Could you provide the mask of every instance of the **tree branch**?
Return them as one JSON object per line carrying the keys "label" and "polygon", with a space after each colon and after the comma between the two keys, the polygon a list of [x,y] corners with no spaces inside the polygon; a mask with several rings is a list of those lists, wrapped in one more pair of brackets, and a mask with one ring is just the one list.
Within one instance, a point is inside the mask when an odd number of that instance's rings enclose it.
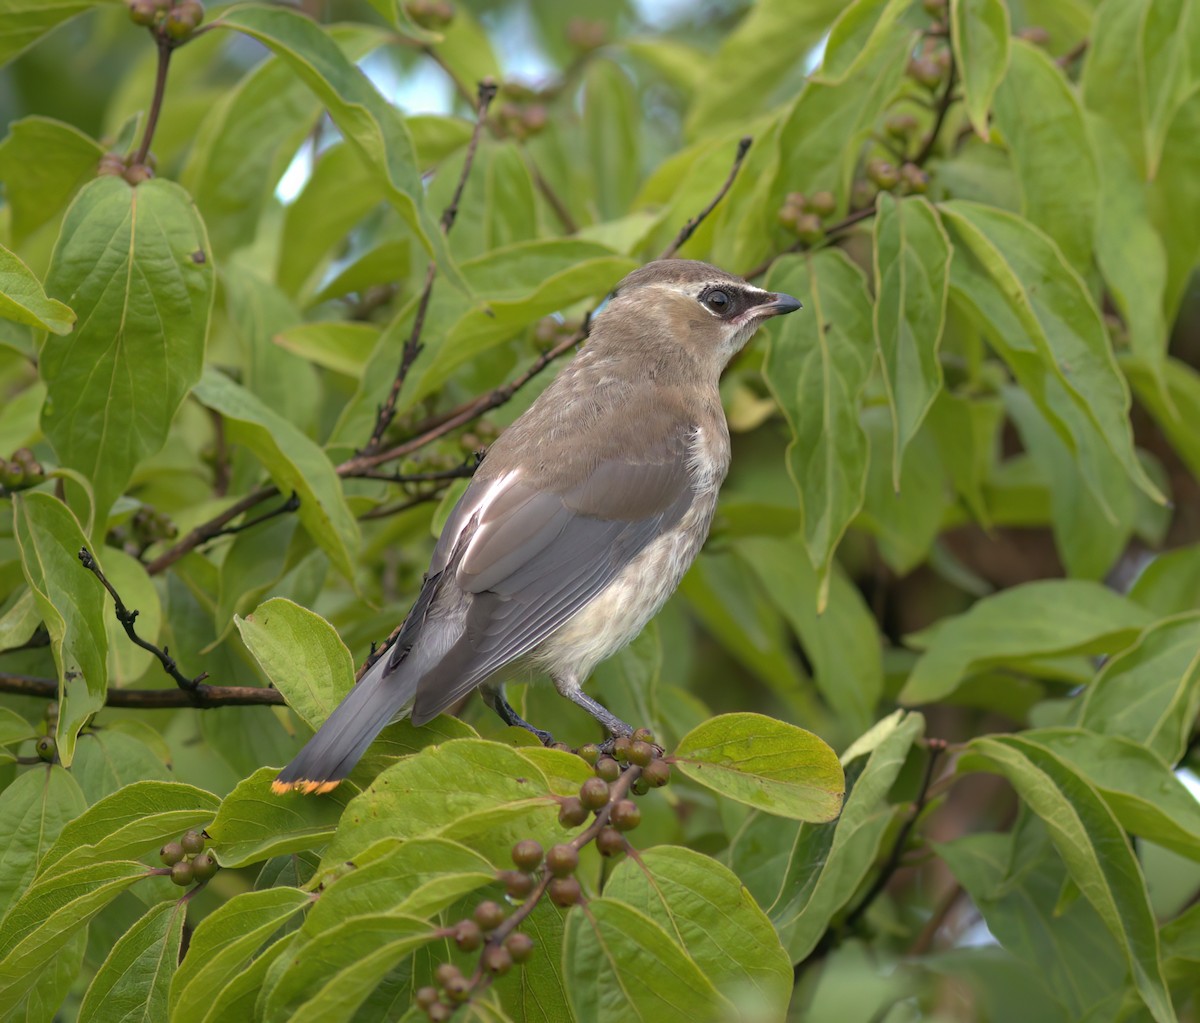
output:
{"label": "tree branch", "polygon": [[[148,690],[109,688],[106,694],[106,706],[137,709],[175,709],[187,707],[206,709],[224,706],[249,705],[285,705],[282,694],[275,689],[255,686],[229,686],[200,684],[194,690],[170,689]],[[57,699],[59,685],[56,679],[0,673],[0,692],[44,699]]]}
{"label": "tree branch", "polygon": [[658,258],[663,259],[673,258],[681,247],[688,241],[703,222],[712,212],[732,187],[753,140],[751,136],[745,136],[739,140],[734,162],[726,179],[710,203],[694,217],[688,220],[673,241]]}
{"label": "tree branch", "polygon": [[138,636],[135,627],[135,622],[139,613],[136,609],[131,611],[126,608],[114,586],[108,581],[97,562],[87,548],[81,548],[78,557],[84,568],[93,573],[107,591],[114,601],[117,620],[123,627],[130,641],[140,648],[149,652],[157,658],[165,671],[181,689],[191,692],[209,676],[206,671],[193,678],[189,678],[181,673],[175,660],[169,656],[167,648],[160,648]]}
{"label": "tree branch", "polygon": [[934,123],[920,150],[914,157],[912,162],[919,166],[923,166],[932,154],[933,150],[936,145],[949,110],[954,100],[954,90],[956,82],[956,66],[952,47],[948,50],[949,59],[944,90],[936,108]]}
{"label": "tree branch", "polygon": [[227,524],[264,501],[279,493],[278,489],[271,484],[256,489],[213,518],[197,526],[171,547],[146,565],[147,572],[152,576],[160,573],[197,547],[220,534]]}
{"label": "tree branch", "polygon": [[153,33],[157,44],[157,62],[155,84],[151,105],[141,143],[131,166],[143,166],[146,162],[163,104],[171,55],[175,44],[163,31],[159,30]]}
{"label": "tree branch", "polygon": [[[379,449],[384,434],[395,417],[395,407],[404,383],[412,366],[422,349],[421,338],[437,271],[436,262],[431,261],[427,269],[411,332],[404,345],[401,361],[388,396],[377,412],[375,425],[363,451],[368,453]],[[443,234],[448,235],[456,219],[458,208],[477,150],[489,107],[497,92],[497,86],[490,78],[479,83],[477,117],[467,149],[462,170],[450,203],[443,212],[440,223]]]}

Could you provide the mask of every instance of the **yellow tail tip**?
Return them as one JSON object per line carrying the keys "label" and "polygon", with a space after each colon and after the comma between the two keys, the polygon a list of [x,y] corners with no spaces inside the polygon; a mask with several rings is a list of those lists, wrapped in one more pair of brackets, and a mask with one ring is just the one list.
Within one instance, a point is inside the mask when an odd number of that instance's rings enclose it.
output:
{"label": "yellow tail tip", "polygon": [[271,785],[272,792],[278,795],[282,795],[292,791],[298,791],[304,794],[324,794],[330,792],[340,784],[340,780],[324,781],[319,781],[303,779],[292,782],[282,782],[277,779]]}

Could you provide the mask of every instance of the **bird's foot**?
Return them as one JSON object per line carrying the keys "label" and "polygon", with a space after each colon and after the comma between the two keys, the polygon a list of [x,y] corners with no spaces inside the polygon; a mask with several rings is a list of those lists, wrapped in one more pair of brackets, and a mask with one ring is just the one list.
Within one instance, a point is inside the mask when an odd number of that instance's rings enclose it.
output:
{"label": "bird's foot", "polygon": [[555,739],[550,732],[538,728],[523,719],[508,702],[502,687],[485,687],[483,691],[483,697],[488,704],[497,714],[506,725],[523,728],[536,736],[543,745],[549,747],[555,745]]}

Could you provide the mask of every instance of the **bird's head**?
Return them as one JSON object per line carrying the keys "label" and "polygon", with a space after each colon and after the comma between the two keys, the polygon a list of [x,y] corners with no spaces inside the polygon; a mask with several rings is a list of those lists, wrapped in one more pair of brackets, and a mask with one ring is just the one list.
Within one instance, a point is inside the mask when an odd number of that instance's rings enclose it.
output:
{"label": "bird's head", "polygon": [[629,344],[645,349],[682,346],[703,363],[714,366],[719,372],[746,343],[764,320],[800,309],[802,304],[790,295],[766,291],[712,265],[695,260],[671,259],[654,261],[630,273],[617,286],[599,317],[593,338],[624,347]]}

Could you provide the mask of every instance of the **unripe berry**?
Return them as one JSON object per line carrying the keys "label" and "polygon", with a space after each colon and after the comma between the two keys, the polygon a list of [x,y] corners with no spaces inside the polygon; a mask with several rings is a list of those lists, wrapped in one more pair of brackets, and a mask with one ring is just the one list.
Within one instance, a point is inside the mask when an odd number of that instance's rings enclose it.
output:
{"label": "unripe berry", "polygon": [[207,880],[214,876],[219,869],[219,865],[209,852],[201,852],[192,859],[192,867],[195,878],[199,881]]}
{"label": "unripe berry", "polygon": [[130,18],[136,25],[150,26],[154,24],[159,11],[164,9],[165,5],[162,0],[126,0]]}
{"label": "unripe berry", "polygon": [[448,1023],[453,1014],[454,1010],[445,1004],[439,1002],[430,1006],[426,1011],[427,1016],[431,1023]]}
{"label": "unripe berry", "polygon": [[581,786],[579,796],[581,802],[587,809],[598,810],[608,802],[609,796],[609,789],[608,784],[603,778],[593,777],[587,779]]}
{"label": "unripe berry", "polygon": [[148,166],[141,164],[136,164],[125,169],[122,174],[127,183],[134,187],[151,179],[155,176],[153,170]]}
{"label": "unripe berry", "polygon": [[631,785],[631,790],[634,795],[639,796],[645,796],[651,787],[644,777],[639,776]]}
{"label": "unripe berry", "polygon": [[498,877],[501,882],[505,884],[509,897],[515,899],[524,899],[531,893],[535,885],[535,881],[529,874],[513,870],[499,872]]}
{"label": "unripe berry", "polygon": [[915,134],[919,126],[917,118],[911,114],[905,113],[897,113],[889,116],[884,123],[885,131],[892,137],[903,140],[910,138]]}
{"label": "unripe berry", "polygon": [[874,205],[877,189],[868,181],[860,179],[853,182],[851,193],[851,206],[856,209],[869,207]]}
{"label": "unripe berry", "polygon": [[796,221],[801,212],[798,207],[793,206],[789,204],[784,204],[777,212],[777,220],[781,226],[794,232]]}
{"label": "unripe berry", "polygon": [[436,969],[434,976],[435,980],[440,987],[444,989],[451,980],[463,977],[459,967],[452,963],[440,963]]}
{"label": "unripe berry", "polygon": [[562,752],[573,752],[571,747],[566,742],[554,742],[550,748]]}
{"label": "unripe berry", "polygon": [[481,928],[476,920],[461,920],[455,929],[454,938],[456,945],[461,951],[468,952],[478,949],[482,943],[483,937]]}
{"label": "unripe berry", "polygon": [[[806,194],[799,192],[790,192],[785,197],[785,205],[794,206],[799,212],[804,212],[807,207],[808,200]],[[652,735],[651,738],[643,741],[652,741]]]}
{"label": "unripe berry", "polygon": [[188,887],[194,882],[194,872],[192,866],[189,862],[180,860],[172,865],[170,871],[170,879],[173,884],[182,887]]}
{"label": "unripe berry", "polygon": [[445,987],[446,996],[453,1002],[460,1003],[467,1001],[470,996],[471,988],[471,983],[466,977],[461,975],[449,979]]}
{"label": "unripe berry", "polygon": [[942,80],[942,72],[938,65],[935,61],[925,58],[909,60],[906,71],[908,76],[929,90],[935,89]]}
{"label": "unripe berry", "polygon": [[534,951],[535,941],[526,934],[518,931],[510,934],[506,939],[504,944],[514,962],[519,964],[528,961]]}
{"label": "unripe berry", "polygon": [[578,880],[573,877],[553,878],[547,888],[547,893],[553,903],[561,908],[569,907],[578,903],[582,897],[582,890]]}
{"label": "unripe berry", "polygon": [[482,958],[483,969],[496,976],[502,976],[510,970],[513,964],[512,956],[504,946],[489,945],[484,951]]}
{"label": "unripe berry", "polygon": [[620,765],[614,758],[605,756],[600,758],[595,767],[595,771],[598,778],[606,782],[614,782],[619,778],[622,772]]}
{"label": "unripe berry", "polygon": [[640,740],[633,743],[630,748],[629,755],[630,762],[638,766],[645,767],[654,759],[655,749],[651,744]]}
{"label": "unripe berry", "polygon": [[182,845],[178,842],[167,842],[160,850],[160,858],[164,865],[169,866],[173,866],[184,858],[185,853]]}
{"label": "unripe berry", "polygon": [[921,195],[927,191],[929,179],[927,173],[914,163],[905,163],[900,170],[901,180],[908,190]]}
{"label": "unripe berry", "polygon": [[476,907],[473,916],[475,922],[485,931],[495,930],[505,920],[505,912],[499,904],[490,900],[485,900]]}
{"label": "unripe berry", "polygon": [[657,759],[643,769],[642,778],[652,787],[660,787],[665,785],[669,782],[671,775],[671,766],[661,759]]}
{"label": "unripe berry", "polygon": [[623,851],[625,847],[625,841],[620,832],[614,826],[606,826],[600,830],[595,840],[597,849],[601,855],[608,857],[615,855]]}
{"label": "unripe berry", "polygon": [[941,18],[946,14],[947,0],[923,0],[922,5],[926,13],[931,17],[936,18]]}
{"label": "unripe berry", "polygon": [[422,1010],[427,1011],[430,1007],[439,1002],[439,994],[436,988],[428,985],[417,990],[414,997],[415,1004]]}
{"label": "unripe berry", "polygon": [[564,843],[553,846],[546,855],[546,866],[555,877],[564,877],[574,873],[578,866],[579,859],[577,850],[573,846]]}
{"label": "unripe berry", "polygon": [[612,745],[612,754],[615,759],[622,763],[627,762],[632,743],[629,737],[623,736],[615,738]]}
{"label": "unripe berry", "polygon": [[57,753],[57,745],[54,737],[49,735],[38,738],[35,744],[35,750],[39,758],[44,762],[51,763],[55,760]]}
{"label": "unripe berry", "polygon": [[624,799],[617,802],[610,813],[609,821],[613,827],[623,832],[632,830],[640,824],[641,812],[636,803],[628,799]]}
{"label": "unripe berry", "polygon": [[813,194],[809,200],[809,210],[823,219],[829,217],[835,212],[837,204],[835,195],[826,189]]}
{"label": "unripe berry", "polygon": [[562,802],[558,815],[559,823],[568,828],[580,826],[587,818],[588,812],[578,797],[567,797]]}
{"label": "unripe berry", "polygon": [[603,21],[586,19],[581,17],[571,18],[568,23],[565,31],[567,42],[573,47],[583,52],[591,52],[604,46],[608,39],[608,32],[607,27]]}
{"label": "unripe berry", "polygon": [[892,190],[899,182],[899,171],[889,162],[882,159],[871,159],[866,166],[866,173],[869,179],[882,190]]}
{"label": "unripe berry", "polygon": [[796,233],[799,240],[807,245],[812,245],[821,241],[825,234],[823,224],[819,216],[814,213],[805,213],[797,220]]}
{"label": "unripe berry", "polygon": [[180,843],[185,853],[192,854],[200,853],[204,848],[205,840],[201,834],[194,830],[190,830],[181,837]]}
{"label": "unripe berry", "polygon": [[543,855],[543,849],[537,841],[530,839],[517,842],[512,849],[512,858],[515,865],[523,871],[532,871],[540,865]]}
{"label": "unripe berry", "polygon": [[578,755],[588,764],[594,766],[597,762],[599,758],[599,749],[597,745],[593,744],[585,744],[576,751]]}

